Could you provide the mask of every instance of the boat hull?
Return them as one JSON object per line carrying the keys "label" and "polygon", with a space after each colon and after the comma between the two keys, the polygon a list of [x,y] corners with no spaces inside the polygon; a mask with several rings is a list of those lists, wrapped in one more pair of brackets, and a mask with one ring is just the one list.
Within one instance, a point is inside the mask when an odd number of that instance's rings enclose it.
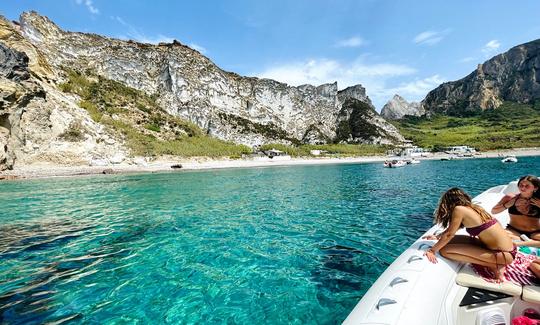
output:
{"label": "boat hull", "polygon": [[[478,318],[483,317],[481,313],[497,308],[506,318],[507,324],[511,318],[521,314],[526,307],[535,307],[534,304],[524,302],[519,297],[512,297],[496,300],[491,303],[479,304],[475,307],[460,307],[459,304],[469,288],[456,285],[456,277],[463,264],[449,260],[438,256],[438,263],[434,264],[429,262],[423,255],[426,249],[432,246],[435,242],[421,239],[424,235],[437,233],[443,230],[437,225],[430,229],[401,254],[383,273],[370,288],[345,320],[343,324],[429,324],[438,325],[477,324]],[[473,199],[473,201],[489,211],[505,194],[517,192],[517,181],[512,183],[491,188]],[[508,221],[508,213],[504,212],[495,217],[505,226]],[[462,228],[458,233],[465,234]]]}

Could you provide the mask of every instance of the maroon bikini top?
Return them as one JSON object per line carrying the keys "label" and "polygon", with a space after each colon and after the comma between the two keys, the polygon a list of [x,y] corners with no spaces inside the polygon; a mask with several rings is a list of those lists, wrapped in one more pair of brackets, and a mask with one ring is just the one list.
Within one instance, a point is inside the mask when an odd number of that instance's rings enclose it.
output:
{"label": "maroon bikini top", "polygon": [[479,234],[493,225],[498,222],[497,219],[490,219],[490,220],[478,226],[467,228],[464,229],[472,236],[475,237],[479,235]]}

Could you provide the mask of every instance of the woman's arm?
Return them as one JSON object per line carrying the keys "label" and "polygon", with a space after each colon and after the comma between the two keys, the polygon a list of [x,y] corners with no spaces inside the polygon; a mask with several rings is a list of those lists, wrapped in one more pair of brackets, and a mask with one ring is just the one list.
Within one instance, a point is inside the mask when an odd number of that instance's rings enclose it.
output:
{"label": "woman's arm", "polygon": [[447,231],[447,229],[442,232],[436,235],[437,231],[435,233],[427,235],[422,237],[422,239],[431,240],[439,240],[443,234]]}
{"label": "woman's arm", "polygon": [[540,199],[535,197],[532,197],[530,200],[530,204],[539,208],[540,208]]}
{"label": "woman's arm", "polygon": [[514,197],[513,195],[506,195],[492,208],[491,213],[493,214],[497,214],[509,208],[512,205],[508,203],[511,202]]}
{"label": "woman's arm", "polygon": [[464,216],[466,207],[457,206],[459,207],[454,208],[449,226],[440,236],[439,240],[435,243],[433,247],[427,250],[424,255],[428,258],[429,261],[433,263],[437,263],[437,259],[435,254],[449,242],[455,235],[455,234],[461,226]]}
{"label": "woman's arm", "polygon": [[521,246],[536,247],[540,247],[540,241],[534,240],[527,240],[529,241],[525,241],[515,242],[516,246]]}

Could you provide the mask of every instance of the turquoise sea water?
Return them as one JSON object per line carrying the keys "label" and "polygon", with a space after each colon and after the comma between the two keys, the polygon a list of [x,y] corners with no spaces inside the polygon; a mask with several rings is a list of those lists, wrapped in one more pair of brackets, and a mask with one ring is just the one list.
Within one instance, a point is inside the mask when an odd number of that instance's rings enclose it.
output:
{"label": "turquoise sea water", "polygon": [[0,186],[0,323],[13,324],[69,321],[75,323],[208,323],[334,324],[342,321],[373,282],[395,258],[432,224],[431,215],[441,193],[451,186],[460,186],[475,196],[490,187],[506,183],[528,173],[540,174],[540,157],[524,157],[516,164],[502,164],[499,159],[484,159],[449,161],[424,161],[420,164],[397,169],[382,168],[382,163],[261,168],[134,175],[110,175],[74,178],[4,182]]}

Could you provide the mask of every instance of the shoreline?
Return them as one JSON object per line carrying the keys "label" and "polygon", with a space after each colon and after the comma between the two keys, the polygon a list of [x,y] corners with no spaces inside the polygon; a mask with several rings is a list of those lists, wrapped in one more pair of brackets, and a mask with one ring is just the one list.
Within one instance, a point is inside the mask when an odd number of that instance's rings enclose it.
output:
{"label": "shoreline", "polygon": [[[159,172],[178,172],[186,170],[199,170],[261,167],[284,166],[311,165],[342,164],[349,164],[383,162],[390,156],[359,156],[357,157],[331,158],[332,157],[294,158],[287,160],[279,160],[227,159],[214,159],[203,157],[186,159],[170,157],[159,158],[144,165],[128,164],[119,164],[103,166],[69,166],[47,163],[31,164],[0,172],[0,180],[20,180],[46,178],[86,176],[90,175],[152,173]],[[540,148],[520,148],[513,149],[481,152],[468,159],[485,158],[495,158],[507,155],[524,156],[540,156]],[[427,157],[418,157],[417,160],[439,160],[450,155],[444,153],[436,153]],[[181,168],[175,169],[170,166],[180,164]]]}

